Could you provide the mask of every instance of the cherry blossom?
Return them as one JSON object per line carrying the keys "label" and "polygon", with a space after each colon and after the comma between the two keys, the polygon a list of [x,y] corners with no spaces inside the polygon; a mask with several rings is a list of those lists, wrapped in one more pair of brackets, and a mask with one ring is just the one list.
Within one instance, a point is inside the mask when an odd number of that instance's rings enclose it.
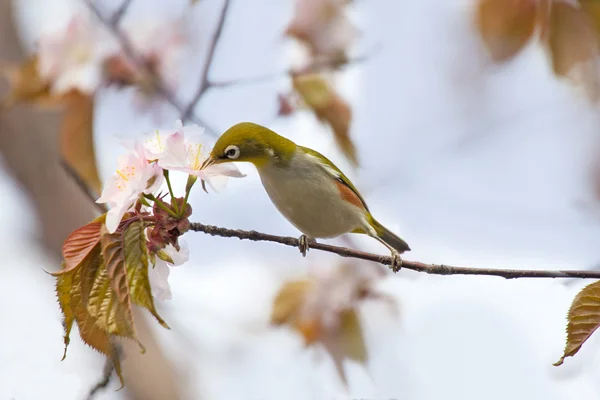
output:
{"label": "cherry blossom", "polygon": [[162,169],[155,163],[150,162],[146,159],[144,151],[142,147],[138,145],[136,151],[132,151],[120,157],[118,161],[118,167],[114,175],[107,182],[97,203],[108,203],[111,208],[107,213],[106,222],[106,227],[110,233],[115,232],[124,214],[131,209],[142,194],[154,194],[161,186],[164,180]]}
{"label": "cherry blossom", "polygon": [[163,250],[171,259],[174,263],[167,262],[159,258],[156,259],[155,265],[149,267],[149,279],[152,290],[152,294],[158,299],[162,301],[172,299],[172,295],[168,279],[170,272],[170,267],[181,265],[189,260],[189,249],[186,242],[181,239],[179,240],[180,248],[178,252],[173,245],[167,245]]}
{"label": "cherry blossom", "polygon": [[44,36],[40,39],[38,55],[39,59],[39,74],[51,84],[51,89],[54,94],[62,94],[74,89],[90,95],[101,85],[103,77],[103,64],[106,58],[118,49],[118,45],[109,33],[93,22],[89,14],[81,12],[74,16],[65,28]]}
{"label": "cherry blossom", "polygon": [[200,178],[206,181],[216,190],[224,186],[228,177],[245,177],[233,163],[228,163],[213,165],[205,169],[201,169],[203,162],[208,156],[210,147],[204,135],[204,129],[196,125],[184,125],[178,120],[176,129],[170,132],[157,131],[154,138],[149,138],[146,142],[145,147],[148,157],[156,158],[159,166],[167,170],[180,171]]}

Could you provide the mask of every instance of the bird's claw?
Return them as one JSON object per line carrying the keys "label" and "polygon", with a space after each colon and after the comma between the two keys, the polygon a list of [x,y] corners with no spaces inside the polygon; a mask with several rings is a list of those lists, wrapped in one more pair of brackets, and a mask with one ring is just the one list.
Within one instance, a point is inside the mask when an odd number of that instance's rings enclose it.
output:
{"label": "bird's claw", "polygon": [[301,253],[305,258],[307,252],[309,249],[309,238],[305,235],[304,234],[299,237],[299,241],[298,246]]}
{"label": "bird's claw", "polygon": [[402,264],[402,260],[399,253],[394,251],[391,254],[391,263],[389,267],[394,273],[398,272],[401,270]]}

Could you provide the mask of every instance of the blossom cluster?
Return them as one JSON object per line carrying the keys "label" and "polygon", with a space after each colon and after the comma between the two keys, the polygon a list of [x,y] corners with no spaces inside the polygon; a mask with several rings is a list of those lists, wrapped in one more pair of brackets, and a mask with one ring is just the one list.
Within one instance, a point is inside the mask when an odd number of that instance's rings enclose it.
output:
{"label": "blossom cluster", "polygon": [[[204,129],[196,125],[183,126],[182,121],[178,121],[174,130],[159,130],[145,135],[140,139],[126,145],[129,151],[118,159],[118,165],[114,174],[108,179],[97,203],[106,203],[110,208],[106,216],[106,228],[109,233],[116,232],[126,215],[134,214],[143,216],[149,224],[146,234],[148,241],[148,252],[155,263],[149,274],[154,295],[161,299],[167,299],[171,297],[167,279],[169,273],[168,266],[180,265],[189,259],[186,244],[180,245],[178,238],[189,228],[188,218],[191,213],[191,207],[187,202],[190,190],[198,177],[215,190],[223,187],[229,177],[244,177],[233,163],[213,164],[204,169],[204,161],[208,158],[207,143],[203,136]],[[175,197],[169,179],[169,171],[181,172],[188,175],[185,197]],[[167,183],[170,201],[165,201],[164,184]]]}
{"label": "blossom cluster", "polygon": [[144,98],[150,97],[154,89],[151,80],[142,69],[146,68],[160,77],[169,88],[175,88],[178,82],[178,66],[181,62],[186,42],[182,24],[171,21],[147,20],[123,26],[122,33],[138,53],[139,59],[134,61],[129,53],[123,49],[115,35],[103,26],[92,16],[87,8],[83,8],[72,17],[67,25],[43,35],[38,42],[38,62],[37,67],[39,76],[50,85],[50,90],[53,95],[61,95],[73,90],[77,90],[84,94],[91,95],[103,85],[134,86],[140,89]]}

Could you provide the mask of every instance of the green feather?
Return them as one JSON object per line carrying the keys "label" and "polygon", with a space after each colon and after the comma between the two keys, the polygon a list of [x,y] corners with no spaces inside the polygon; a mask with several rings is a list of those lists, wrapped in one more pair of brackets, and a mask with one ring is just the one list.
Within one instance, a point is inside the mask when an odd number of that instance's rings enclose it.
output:
{"label": "green feather", "polygon": [[354,192],[358,197],[366,210],[369,211],[369,210],[364,199],[352,183],[335,164],[328,159],[320,153],[316,151],[306,147],[298,146],[298,148],[310,155],[311,155],[317,158],[326,165],[336,172],[339,175],[333,177],[336,178]]}

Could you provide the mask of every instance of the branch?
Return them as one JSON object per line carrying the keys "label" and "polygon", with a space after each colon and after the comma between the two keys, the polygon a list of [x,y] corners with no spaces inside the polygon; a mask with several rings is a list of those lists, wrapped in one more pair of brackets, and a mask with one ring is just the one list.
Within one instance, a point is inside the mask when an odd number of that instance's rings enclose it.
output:
{"label": "branch", "polygon": [[333,67],[346,67],[359,64],[369,59],[378,49],[376,49],[370,54],[363,54],[363,55],[348,59],[341,64],[338,59],[323,59],[316,61],[301,69],[293,68],[289,68],[277,72],[251,77],[242,78],[225,81],[209,81],[207,89],[209,88],[218,87],[220,88],[238,85],[244,85],[270,81],[296,75],[302,75],[316,72],[324,68]]}
{"label": "branch", "polygon": [[89,186],[85,181],[79,174],[66,160],[62,159],[60,162],[62,167],[80,189],[91,201],[99,211],[101,213],[107,213],[108,209],[105,204],[96,203],[98,196]]}
{"label": "branch", "polygon": [[188,119],[202,96],[210,87],[208,77],[214,58],[216,48],[222,34],[223,29],[230,2],[230,0],[225,0],[216,28],[210,43],[209,48],[201,74],[201,79],[196,93],[185,110],[182,114],[181,119],[184,121]]}
{"label": "branch", "polygon": [[[413,261],[402,260],[401,268],[437,275],[473,275],[496,276],[508,279],[523,278],[567,278],[600,279],[600,271],[574,270],[526,270],[477,268],[430,264]],[[231,237],[243,240],[274,242],[293,247],[299,247],[299,238],[277,236],[254,231],[235,230],[198,223],[191,223],[190,230],[204,233],[214,236]],[[341,256],[376,262],[387,266],[391,265],[391,257],[374,254],[342,247],[318,243],[311,243],[309,248],[337,254]]]}
{"label": "branch", "polygon": [[[130,58],[133,63],[142,73],[151,78],[157,92],[169,103],[182,114],[187,110],[182,103],[169,90],[162,80],[160,76],[150,69],[142,57],[138,55],[134,47],[118,25],[104,16],[96,6],[93,0],[85,0],[88,7],[103,25],[110,30],[118,41],[125,54]],[[196,124],[204,127],[215,135],[217,131],[213,129],[207,124],[195,115],[191,114],[188,118]]]}
{"label": "branch", "polygon": [[114,13],[111,19],[111,24],[115,26],[117,26],[120,22],[126,13],[128,9],[132,2],[132,0],[123,0],[123,1],[119,7]]}

